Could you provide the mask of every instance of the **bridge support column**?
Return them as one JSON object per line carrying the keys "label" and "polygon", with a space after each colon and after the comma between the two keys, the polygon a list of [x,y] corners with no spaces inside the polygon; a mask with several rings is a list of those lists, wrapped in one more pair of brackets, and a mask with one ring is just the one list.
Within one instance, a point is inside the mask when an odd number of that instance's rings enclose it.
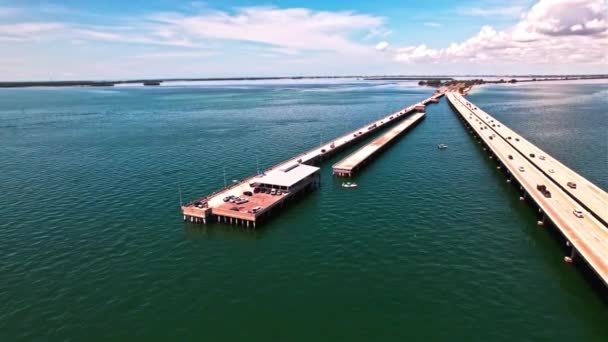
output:
{"label": "bridge support column", "polygon": [[573,263],[578,255],[578,253],[575,247],[573,245],[572,247],[570,256],[566,256],[564,257],[564,261],[567,263]]}
{"label": "bridge support column", "polygon": [[544,226],[546,220],[546,216],[543,212],[543,214],[540,220],[538,222],[537,220],[537,225],[542,227],[543,226]]}

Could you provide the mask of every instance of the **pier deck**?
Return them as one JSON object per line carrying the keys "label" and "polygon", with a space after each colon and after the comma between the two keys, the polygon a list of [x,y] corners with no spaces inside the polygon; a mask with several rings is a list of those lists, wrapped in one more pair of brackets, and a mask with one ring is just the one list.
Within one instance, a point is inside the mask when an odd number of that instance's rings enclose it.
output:
{"label": "pier deck", "polygon": [[[500,137],[520,153],[519,154],[527,159],[572,197],[579,202],[581,206],[588,210],[600,220],[604,225],[608,225],[608,192],[603,190],[538,147],[520,135],[486,112],[472,104],[466,99],[456,93],[456,98],[470,108],[477,118],[486,124]],[[569,182],[574,183],[575,188],[568,185]]]}
{"label": "pier deck", "polygon": [[387,146],[396,138],[413,126],[419,122],[425,117],[425,113],[413,113],[403,121],[382,135],[343,159],[337,163],[333,165],[333,174],[341,176],[350,176],[365,162],[375,154]]}
{"label": "pier deck", "polygon": [[[255,227],[257,221],[269,215],[273,209],[279,207],[302,191],[318,185],[320,179],[312,177],[305,182],[296,186],[292,189],[279,195],[273,195],[262,193],[254,193],[250,196],[243,196],[244,191],[253,191],[252,183],[264,183],[264,176],[254,175],[197,200],[186,204],[181,207],[184,219],[193,222],[207,223],[214,219],[219,222],[234,223],[245,226]],[[399,121],[406,115],[415,110],[416,105],[435,102],[444,95],[443,92],[437,92],[423,101],[373,121],[361,127],[311,149],[305,152],[269,168],[264,171],[264,175],[271,175],[282,170],[289,170],[301,164],[308,166],[328,157],[350,145],[367,137],[383,127],[391,125]],[[248,202],[241,205],[235,205],[229,202],[224,202],[224,198],[231,195],[247,198]],[[250,211],[256,207],[261,207],[254,213]]]}
{"label": "pier deck", "polygon": [[[491,125],[479,119],[475,114],[479,110],[472,104],[467,106],[468,101],[464,100],[458,93],[447,93],[446,97],[462,118],[481,140],[507,169],[508,174],[516,179],[523,191],[522,198],[530,196],[538,206],[544,217],[538,223],[543,224],[545,216],[549,218],[572,246],[572,253],[570,258],[580,255],[590,266],[604,283],[608,285],[608,228],[587,210],[581,207],[583,214],[582,218],[575,216],[572,210],[579,207],[578,202],[568,194],[556,183],[527,158],[523,157],[515,148],[493,130]],[[537,189],[537,185],[545,185],[552,197],[547,198]]]}

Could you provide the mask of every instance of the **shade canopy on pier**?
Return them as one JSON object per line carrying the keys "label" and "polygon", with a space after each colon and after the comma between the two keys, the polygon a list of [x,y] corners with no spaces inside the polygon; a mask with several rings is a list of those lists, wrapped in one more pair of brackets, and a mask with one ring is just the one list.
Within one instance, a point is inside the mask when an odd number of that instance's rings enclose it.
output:
{"label": "shade canopy on pier", "polygon": [[265,184],[276,187],[290,188],[320,170],[318,167],[302,164],[295,163],[295,164],[288,167],[284,167],[279,169],[274,169],[262,175],[255,177],[254,183]]}

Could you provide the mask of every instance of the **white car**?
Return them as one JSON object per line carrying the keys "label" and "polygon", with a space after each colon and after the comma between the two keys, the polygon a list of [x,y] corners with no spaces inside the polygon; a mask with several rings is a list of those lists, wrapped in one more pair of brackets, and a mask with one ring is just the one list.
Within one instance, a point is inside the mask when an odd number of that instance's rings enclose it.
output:
{"label": "white car", "polygon": [[555,173],[554,169],[549,169],[548,172],[551,173]]}
{"label": "white car", "polygon": [[581,218],[585,217],[584,216],[582,210],[579,208],[574,208],[573,213],[576,217]]}
{"label": "white car", "polygon": [[523,166],[521,166],[518,168],[520,172],[524,172],[525,170]]}

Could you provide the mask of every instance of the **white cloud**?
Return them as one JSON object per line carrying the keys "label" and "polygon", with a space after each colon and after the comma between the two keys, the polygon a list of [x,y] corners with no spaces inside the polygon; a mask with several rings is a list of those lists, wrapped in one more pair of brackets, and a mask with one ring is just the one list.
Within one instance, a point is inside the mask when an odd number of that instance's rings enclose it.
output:
{"label": "white cloud", "polygon": [[354,41],[351,36],[362,31],[380,32],[386,35],[391,33],[383,29],[383,18],[369,15],[344,12],[315,11],[303,8],[282,9],[271,7],[249,7],[237,9],[235,13],[221,12],[215,12],[199,15],[192,15],[170,14],[158,15],[153,18],[168,30],[192,39],[242,41],[257,43],[299,51],[304,50],[331,51],[338,51],[342,53],[363,52],[367,50],[365,46]]}
{"label": "white cloud", "polygon": [[521,6],[505,6],[507,7],[484,8],[477,7],[469,8],[462,8],[457,11],[460,15],[480,17],[518,17],[522,14],[524,10]]}
{"label": "white cloud", "polygon": [[134,58],[143,59],[173,59],[178,58],[176,59],[191,58],[201,58],[210,56],[215,54],[213,52],[205,51],[168,51],[166,52],[160,52],[148,53],[134,56]]}
{"label": "white cloud", "polygon": [[601,33],[608,30],[608,6],[604,0],[541,0],[526,13],[522,21],[516,25],[516,32],[536,33],[540,34],[553,36],[570,35],[585,35]]}
{"label": "white cloud", "polygon": [[389,46],[389,43],[385,41],[381,41],[383,42],[379,42],[375,47],[376,50],[378,51],[382,51],[386,50]]}
{"label": "white cloud", "polygon": [[405,47],[397,50],[395,60],[403,62],[474,62],[488,60],[494,62],[533,63],[568,63],[572,61],[590,63],[605,63],[608,49],[608,5],[602,0],[539,0],[522,18],[515,26],[503,31],[498,31],[489,26],[484,26],[478,34],[460,43],[453,43],[445,48],[435,49],[422,45]]}
{"label": "white cloud", "polygon": [[435,22],[427,22],[423,23],[424,26],[431,27],[441,27],[442,25],[442,24]]}
{"label": "white cloud", "polygon": [[7,24],[0,24],[0,36],[11,36],[17,38],[23,38],[38,34],[54,32],[65,28],[65,25],[60,23],[46,22],[21,22],[23,23]]}

